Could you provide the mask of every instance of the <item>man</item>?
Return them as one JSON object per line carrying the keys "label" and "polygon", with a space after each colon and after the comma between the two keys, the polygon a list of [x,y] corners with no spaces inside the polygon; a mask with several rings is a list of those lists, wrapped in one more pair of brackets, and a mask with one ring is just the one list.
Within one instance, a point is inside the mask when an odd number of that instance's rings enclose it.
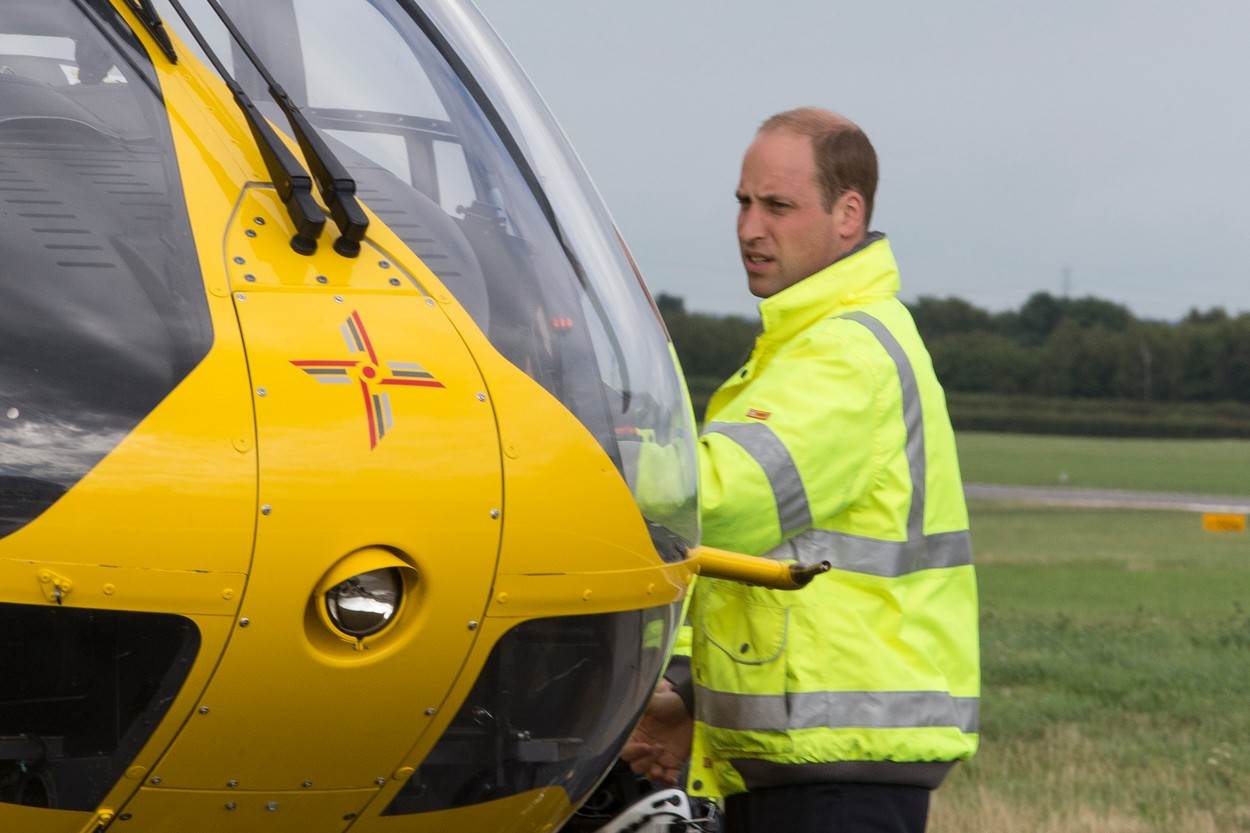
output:
{"label": "man", "polygon": [[683,680],[678,657],[623,756],[638,773],[673,782],[694,741],[691,791],[724,794],[728,831],[924,831],[930,794],[957,760],[971,756],[977,747],[979,672],[975,574],[953,435],[940,386],[909,314],[897,299],[898,271],[885,235],[868,231],[877,182],[876,153],[860,128],[834,113],[804,107],[766,120],[745,155],[737,193],[739,246],[750,289],[759,298],[763,331],[748,362],[712,396],[699,451],[704,544],[783,560],[830,561],[834,568],[799,592],[774,591],[708,579],[698,581],[690,608],[692,680]]}

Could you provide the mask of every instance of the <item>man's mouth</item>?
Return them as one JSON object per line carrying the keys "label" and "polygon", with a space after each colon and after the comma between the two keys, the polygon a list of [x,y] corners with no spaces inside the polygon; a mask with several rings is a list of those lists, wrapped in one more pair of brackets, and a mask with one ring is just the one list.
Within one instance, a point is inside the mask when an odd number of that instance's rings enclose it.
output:
{"label": "man's mouth", "polygon": [[743,254],[743,259],[749,271],[759,271],[764,269],[773,262],[773,258],[761,254],[748,252]]}

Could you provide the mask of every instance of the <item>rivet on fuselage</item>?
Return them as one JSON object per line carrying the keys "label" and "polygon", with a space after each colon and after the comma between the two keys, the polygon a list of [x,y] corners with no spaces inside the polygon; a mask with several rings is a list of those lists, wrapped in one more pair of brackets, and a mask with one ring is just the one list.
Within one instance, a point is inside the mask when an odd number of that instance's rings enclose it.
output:
{"label": "rivet on fuselage", "polygon": [[436,713],[436,709],[432,707],[424,709],[424,714],[427,716],[434,716]]}
{"label": "rivet on fuselage", "polygon": [[257,232],[252,229],[248,229],[245,231],[245,235],[250,238],[254,238],[257,236]]}
{"label": "rivet on fuselage", "polygon": [[263,387],[259,387],[256,391],[257,397],[265,397],[267,394],[267,389]]}
{"label": "rivet on fuselage", "polygon": [[208,706],[201,706],[198,710],[199,714],[204,715],[208,714],[210,710]]}
{"label": "rivet on fuselage", "polygon": [[237,804],[234,802],[227,802],[224,806],[227,811],[233,811],[237,808]]}
{"label": "rivet on fuselage", "polygon": [[313,787],[313,782],[310,780],[304,780],[301,785],[302,788],[307,789]]}
{"label": "rivet on fuselage", "polygon": [[479,626],[479,622],[476,620],[471,620],[467,623],[468,630],[472,631],[476,630]]}
{"label": "rivet on fuselage", "polygon": [[266,516],[270,515],[272,511],[272,507],[268,504],[262,505],[260,510],[262,515]]}
{"label": "rivet on fuselage", "polygon": [[274,801],[269,801],[266,805],[266,810],[270,812],[274,812],[278,811],[279,807],[278,802]]}
{"label": "rivet on fuselage", "polygon": [[500,510],[496,508],[492,508],[489,514],[492,519],[498,519],[500,516]]}
{"label": "rivet on fuselage", "polygon": [[382,777],[377,777],[374,782],[378,786],[385,786],[387,778]]}
{"label": "rivet on fuselage", "polygon": [[249,617],[244,617],[240,619],[239,624],[240,627],[244,628],[248,627],[251,623]]}
{"label": "rivet on fuselage", "polygon": [[239,781],[236,779],[231,779],[227,781],[226,787],[233,789],[239,787]]}

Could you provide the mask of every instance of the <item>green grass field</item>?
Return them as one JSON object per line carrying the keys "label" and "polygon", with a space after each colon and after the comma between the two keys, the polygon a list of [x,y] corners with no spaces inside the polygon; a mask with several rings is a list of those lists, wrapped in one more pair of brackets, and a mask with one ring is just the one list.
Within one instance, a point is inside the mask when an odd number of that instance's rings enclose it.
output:
{"label": "green grass field", "polygon": [[1222,494],[1250,494],[1250,440],[1163,440],[1090,438],[961,432],[957,439],[964,481],[1026,485],[1059,485]]}
{"label": "green grass field", "polygon": [[[1087,511],[984,503],[971,506],[981,594],[983,675],[982,750],[974,760],[960,766],[934,798],[931,833],[1113,833],[1250,831],[1250,543],[1250,534],[1203,532],[1199,516],[1180,512]],[[1142,484],[1113,478],[1124,462],[1109,451],[1087,470],[1104,476],[1095,485],[1194,489],[1200,465],[1177,470],[1181,477]],[[1028,444],[1025,438],[976,436],[975,451]],[[1193,456],[1207,461],[1223,455],[1202,447]],[[1233,491],[1231,479],[1205,491]],[[1035,470],[1046,454],[1029,455]],[[994,471],[1030,471],[1001,464]],[[1084,447],[1087,452],[1108,444],[1103,440]]]}

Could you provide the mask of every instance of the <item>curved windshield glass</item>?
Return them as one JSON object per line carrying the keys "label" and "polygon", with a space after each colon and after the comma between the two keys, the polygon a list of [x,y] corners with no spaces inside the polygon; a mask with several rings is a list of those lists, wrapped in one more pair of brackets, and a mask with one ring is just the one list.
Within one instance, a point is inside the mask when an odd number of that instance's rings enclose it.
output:
{"label": "curved windshield glass", "polygon": [[[272,73],[307,114],[358,182],[360,199],[432,269],[461,302],[498,351],[564,403],[599,441],[628,481],[666,559],[681,557],[681,543],[698,539],[693,420],[665,330],[601,202],[540,101],[476,12],[460,3],[411,3],[395,0],[221,0],[224,7]],[[205,3],[185,0],[185,5],[261,109],[281,128],[287,125],[261,81]],[[168,25],[178,28],[181,21],[158,0]]]}
{"label": "curved windshield glass", "polygon": [[0,537],[33,520],[100,461],[181,381],[208,351],[213,335],[166,114],[151,62],[135,36],[108,0],[8,0],[0,5],[0,331],[5,339],[0,354]]}
{"label": "curved windshield glass", "polygon": [[[173,614],[99,610],[60,606],[0,603],[0,802],[48,809],[86,811],[96,808],[138,754],[168,710],[185,681],[200,647],[200,634],[192,620]],[[3,828],[15,832],[31,829],[13,822]]]}
{"label": "curved windshield glass", "polygon": [[664,607],[608,613],[529,620],[513,628],[496,643],[475,684],[435,746],[382,814],[390,816],[445,810],[498,799],[536,789],[563,788],[571,801],[580,802],[611,765],[636,722],[663,668],[681,607],[679,603]]}

